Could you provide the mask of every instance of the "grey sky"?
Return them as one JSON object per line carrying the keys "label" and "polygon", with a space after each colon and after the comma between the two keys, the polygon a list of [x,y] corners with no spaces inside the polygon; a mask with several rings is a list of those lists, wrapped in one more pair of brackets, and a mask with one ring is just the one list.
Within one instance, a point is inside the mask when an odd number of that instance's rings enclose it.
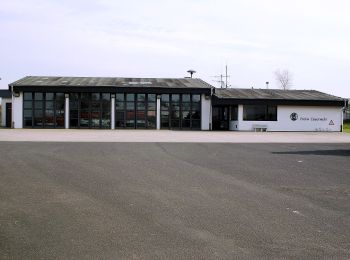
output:
{"label": "grey sky", "polygon": [[191,67],[199,72],[195,75],[216,86],[213,76],[224,72],[225,63],[229,65],[230,83],[233,87],[248,87],[265,88],[265,81],[271,81],[271,87],[276,87],[273,72],[278,68],[290,70],[294,76],[294,89],[315,89],[343,97],[350,97],[350,18],[349,13],[350,5],[349,1],[335,0],[331,1],[315,0],[244,0],[239,1],[231,0],[162,0],[96,1],[86,0],[82,1],[2,0],[0,4],[0,58],[0,85],[3,89],[11,82],[26,75],[100,76],[155,77],[183,77]]}

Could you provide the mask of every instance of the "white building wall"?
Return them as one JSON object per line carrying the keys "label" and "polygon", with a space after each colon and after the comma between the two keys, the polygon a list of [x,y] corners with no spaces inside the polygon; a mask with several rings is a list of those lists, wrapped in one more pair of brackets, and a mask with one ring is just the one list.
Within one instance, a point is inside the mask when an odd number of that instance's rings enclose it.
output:
{"label": "white building wall", "polygon": [[212,117],[211,112],[211,98],[206,98],[205,94],[202,94],[201,99],[201,130],[212,130],[210,129]]}
{"label": "white building wall", "polygon": [[12,115],[13,127],[16,128],[23,128],[23,92],[20,92],[20,96],[18,97],[12,97]]}
{"label": "white building wall", "polygon": [[[243,106],[239,106],[239,115],[238,130],[243,131],[254,131],[254,125],[260,125],[267,126],[267,131],[320,131],[337,132],[341,131],[342,123],[342,107],[327,107],[305,106],[278,106],[277,111],[277,121],[243,121]],[[291,113],[296,113],[298,117],[294,122],[291,118]]]}
{"label": "white building wall", "polygon": [[6,103],[11,103],[12,101],[12,99],[10,98],[1,98],[1,109],[2,107],[1,116],[1,122],[0,122],[2,127],[6,127]]}

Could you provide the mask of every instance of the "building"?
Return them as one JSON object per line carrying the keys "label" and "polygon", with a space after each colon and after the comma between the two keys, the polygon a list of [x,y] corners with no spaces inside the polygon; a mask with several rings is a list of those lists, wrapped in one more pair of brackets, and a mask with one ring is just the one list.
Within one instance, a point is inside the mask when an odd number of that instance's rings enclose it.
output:
{"label": "building", "polygon": [[200,79],[185,78],[179,79],[84,77],[40,77],[28,76],[10,84],[7,94],[12,93],[12,111],[10,125],[15,128],[44,128],[143,129],[221,130],[255,131],[341,131],[343,111],[346,103],[343,99],[317,91],[297,90],[237,89],[217,89]]}
{"label": "building", "polygon": [[7,90],[0,90],[0,94],[1,100],[0,104],[1,110],[1,119],[0,124],[1,122],[1,127],[11,127],[12,117],[11,119],[12,111],[12,98],[11,91]]}

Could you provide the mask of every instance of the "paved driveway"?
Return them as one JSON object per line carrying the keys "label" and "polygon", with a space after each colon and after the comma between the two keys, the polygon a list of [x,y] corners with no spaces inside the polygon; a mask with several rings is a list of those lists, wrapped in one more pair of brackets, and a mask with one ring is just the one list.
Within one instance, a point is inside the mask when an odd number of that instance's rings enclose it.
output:
{"label": "paved driveway", "polygon": [[0,259],[332,259],[350,259],[350,145],[320,144],[253,144],[157,143],[42,143],[0,142]]}
{"label": "paved driveway", "polygon": [[350,143],[350,134],[337,132],[262,132],[264,133],[250,132],[218,131],[180,131],[158,130],[113,130],[53,129],[0,129],[0,141],[17,141],[74,142],[186,142],[191,143],[195,142],[208,143]]}

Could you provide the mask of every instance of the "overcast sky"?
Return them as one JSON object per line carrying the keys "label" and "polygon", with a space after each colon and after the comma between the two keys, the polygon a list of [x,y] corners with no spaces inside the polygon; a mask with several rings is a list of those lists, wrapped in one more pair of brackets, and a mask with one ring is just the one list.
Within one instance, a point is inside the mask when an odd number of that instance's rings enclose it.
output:
{"label": "overcast sky", "polygon": [[56,0],[0,0],[0,84],[3,89],[11,82],[28,75],[91,76],[148,77],[185,77],[187,69],[194,69],[198,72],[195,76],[203,79],[212,85],[217,86],[214,76],[223,73],[227,62],[231,86],[243,88],[265,88],[265,81],[270,81],[270,88],[277,87],[273,73],[277,69],[288,69],[293,75],[294,89],[314,89],[343,97],[350,97],[350,2],[346,0],[263,0],[143,0],[114,1],[102,0]]}

